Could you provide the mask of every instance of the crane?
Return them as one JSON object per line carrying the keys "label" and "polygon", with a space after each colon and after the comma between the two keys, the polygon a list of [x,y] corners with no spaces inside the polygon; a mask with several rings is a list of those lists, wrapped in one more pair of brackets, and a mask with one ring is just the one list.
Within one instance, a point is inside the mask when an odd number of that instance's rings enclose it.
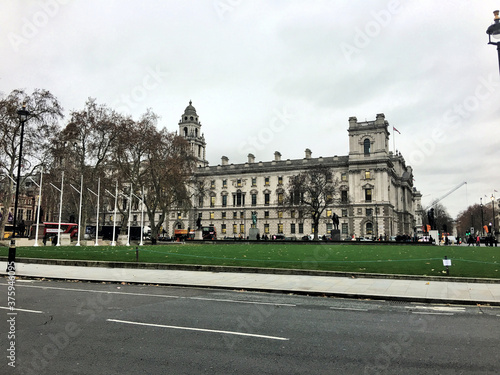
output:
{"label": "crane", "polygon": [[468,182],[462,182],[444,195],[439,198],[435,200],[428,206],[423,210],[426,211],[437,204],[438,203],[445,198],[457,190],[464,185],[468,184],[466,183]]}

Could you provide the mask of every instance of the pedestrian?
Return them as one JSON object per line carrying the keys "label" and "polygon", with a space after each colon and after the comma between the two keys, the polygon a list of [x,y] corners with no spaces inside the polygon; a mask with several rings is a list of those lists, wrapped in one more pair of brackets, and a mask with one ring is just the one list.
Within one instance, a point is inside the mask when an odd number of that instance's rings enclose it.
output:
{"label": "pedestrian", "polygon": [[480,246],[480,236],[478,235],[476,239],[476,246]]}
{"label": "pedestrian", "polygon": [[45,233],[43,237],[43,239],[42,242],[43,240],[43,245],[46,246],[47,238],[47,234]]}

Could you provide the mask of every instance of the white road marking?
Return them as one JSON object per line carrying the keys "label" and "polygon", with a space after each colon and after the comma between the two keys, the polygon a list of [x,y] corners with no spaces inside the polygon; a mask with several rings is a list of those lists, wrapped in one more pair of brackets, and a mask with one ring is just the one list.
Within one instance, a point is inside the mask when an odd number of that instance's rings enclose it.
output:
{"label": "white road marking", "polygon": [[[14,308],[11,310],[15,311],[29,312],[34,313],[38,313],[42,314],[44,312],[42,311],[30,310],[26,309]],[[0,309],[10,310],[12,309],[9,307],[0,307]]]}
{"label": "white road marking", "polygon": [[438,306],[407,306],[404,308],[411,309],[416,309],[427,310],[443,312],[465,312],[466,308],[464,307],[458,307]]}
{"label": "white road marking", "polygon": [[416,311],[411,312],[414,314],[427,315],[443,315],[452,316],[455,314],[453,313],[435,312],[430,312],[420,311],[422,312]]}
{"label": "white road marking", "polygon": [[356,311],[362,311],[366,312],[370,310],[366,309],[358,308],[347,308],[335,307],[331,307],[329,308],[335,310],[339,310]]}
{"label": "white road marking", "polygon": [[215,333],[227,334],[261,338],[277,340],[288,341],[289,338],[278,337],[272,336],[253,334],[232,331],[216,330],[188,327],[165,325],[149,323],[143,323],[139,322],[127,321],[112,319],[107,319],[107,321],[127,324],[147,326],[165,328],[184,330],[204,332]]}
{"label": "white road marking", "polygon": [[[187,297],[167,295],[152,294],[142,293],[137,293],[117,291],[112,291],[88,290],[72,288],[53,287],[49,286],[26,285],[22,285],[22,287],[36,288],[43,289],[59,290],[68,291],[83,292],[102,293],[109,294],[128,295],[137,296],[156,297],[163,298],[184,299],[201,300],[219,302],[244,303],[242,304],[257,304],[266,305],[283,306],[294,307],[297,305],[291,304],[286,304],[272,303],[253,301],[234,300],[224,299],[209,298],[199,297]],[[1,285],[8,285],[6,284],[0,284]]]}

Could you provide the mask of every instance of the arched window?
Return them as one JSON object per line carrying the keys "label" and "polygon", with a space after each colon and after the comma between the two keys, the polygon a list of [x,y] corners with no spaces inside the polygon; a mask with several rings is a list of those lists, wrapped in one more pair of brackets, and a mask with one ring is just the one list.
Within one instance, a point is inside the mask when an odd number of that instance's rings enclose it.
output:
{"label": "arched window", "polygon": [[364,154],[366,155],[370,154],[370,150],[371,146],[370,140],[368,138],[364,140]]}
{"label": "arched window", "polygon": [[188,135],[188,130],[186,126],[184,129],[184,137],[187,137]]}
{"label": "arched window", "polygon": [[366,223],[366,234],[369,235],[373,234],[373,224],[371,222],[367,222],[369,223]]}
{"label": "arched window", "polygon": [[195,129],[195,137],[198,137],[198,129]]}
{"label": "arched window", "polygon": [[193,120],[193,116],[190,116],[190,120],[192,121]]}

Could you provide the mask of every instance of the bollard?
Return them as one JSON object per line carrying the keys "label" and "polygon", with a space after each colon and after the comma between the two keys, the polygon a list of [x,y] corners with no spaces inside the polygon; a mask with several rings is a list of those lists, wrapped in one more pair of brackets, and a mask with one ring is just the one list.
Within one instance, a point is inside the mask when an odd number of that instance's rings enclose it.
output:
{"label": "bollard", "polygon": [[140,261],[139,260],[139,251],[137,246],[136,248],[136,262]]}

